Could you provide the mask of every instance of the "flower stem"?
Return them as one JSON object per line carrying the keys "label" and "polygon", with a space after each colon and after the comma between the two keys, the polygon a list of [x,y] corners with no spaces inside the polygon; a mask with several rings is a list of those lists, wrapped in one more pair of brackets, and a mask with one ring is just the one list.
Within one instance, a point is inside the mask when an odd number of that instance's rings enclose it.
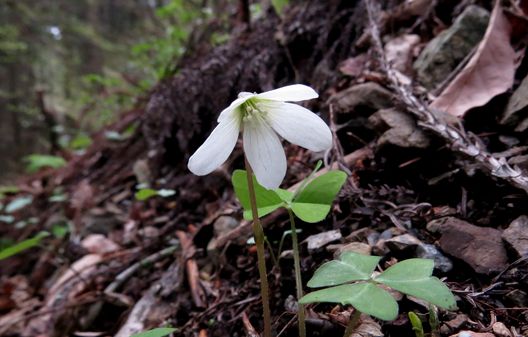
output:
{"label": "flower stem", "polygon": [[350,318],[349,322],[344,333],[344,337],[348,337],[352,335],[352,334],[356,329],[358,327],[361,314],[360,310],[354,309],[354,311]]}
{"label": "flower stem", "polygon": [[[293,252],[294,262],[294,266],[295,278],[297,294],[297,300],[299,301],[303,295],[300,262],[299,246],[298,241],[297,234],[293,212],[288,207],[289,219],[290,217],[291,231]],[[306,337],[305,314],[304,305],[298,302],[298,322],[299,336],[302,337]]]}
{"label": "flower stem", "polygon": [[259,219],[258,215],[255,191],[253,181],[253,172],[249,163],[246,158],[245,164],[246,166],[248,188],[253,220],[253,228],[257,252],[259,276],[261,281],[260,285],[263,308],[264,330],[263,337],[271,337],[271,315],[269,303],[269,289],[267,275],[265,256],[264,241],[265,238],[262,226]]}

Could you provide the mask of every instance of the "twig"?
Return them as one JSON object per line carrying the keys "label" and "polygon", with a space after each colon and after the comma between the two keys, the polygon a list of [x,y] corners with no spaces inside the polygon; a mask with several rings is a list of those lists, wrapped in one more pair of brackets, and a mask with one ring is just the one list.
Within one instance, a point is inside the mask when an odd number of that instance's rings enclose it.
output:
{"label": "twig", "polygon": [[105,288],[104,293],[107,294],[113,293],[128,279],[134,274],[142,267],[150,265],[165,257],[170,255],[178,249],[179,245],[174,245],[166,248],[153,254],[134,264],[116,276],[113,282]]}
{"label": "twig", "polygon": [[373,0],[366,0],[366,4],[370,26],[370,32],[374,48],[378,54],[380,63],[398,97],[411,113],[413,113],[419,120],[418,125],[430,130],[442,138],[450,145],[453,150],[464,154],[472,158],[482,166],[489,170],[489,173],[493,176],[504,179],[514,186],[523,190],[528,193],[528,176],[517,167],[513,167],[509,165],[504,157],[500,158],[495,158],[487,151],[482,143],[476,136],[466,133],[461,124],[455,126],[448,124],[444,117],[445,112],[430,109],[427,105],[415,96],[410,86],[400,83],[397,74],[386,59],[377,23],[375,18],[379,16],[379,9]]}

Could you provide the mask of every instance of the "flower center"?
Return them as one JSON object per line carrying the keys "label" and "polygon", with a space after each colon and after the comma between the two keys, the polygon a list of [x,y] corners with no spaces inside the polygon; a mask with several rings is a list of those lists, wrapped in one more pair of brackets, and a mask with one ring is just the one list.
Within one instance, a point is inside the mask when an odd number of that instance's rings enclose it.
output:
{"label": "flower center", "polygon": [[252,99],[249,99],[241,105],[240,108],[243,123],[250,123],[260,121],[265,117],[267,113],[261,108],[256,100]]}

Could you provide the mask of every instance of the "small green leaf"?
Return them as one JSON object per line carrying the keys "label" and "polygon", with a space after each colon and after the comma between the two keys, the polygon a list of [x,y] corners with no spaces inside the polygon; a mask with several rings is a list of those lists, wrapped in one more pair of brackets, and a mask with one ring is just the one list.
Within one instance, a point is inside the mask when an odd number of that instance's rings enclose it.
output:
{"label": "small green leaf", "polygon": [[288,5],[289,1],[290,0],[272,0],[272,5],[274,8],[277,14],[280,16],[285,6]]}
{"label": "small green leaf", "polygon": [[135,334],[130,337],[163,337],[168,335],[177,330],[178,329],[172,328],[158,328]]}
{"label": "small green leaf", "polygon": [[322,162],[321,160],[317,161],[317,162],[315,167],[309,175],[308,177],[302,180],[299,186],[296,190],[294,194],[294,197],[296,197],[304,188],[308,183],[308,182],[312,181],[312,180],[314,176],[322,166]]}
{"label": "small green leaf", "polygon": [[57,223],[53,225],[51,231],[54,237],[58,238],[62,238],[66,236],[69,232],[70,231],[69,227],[67,223],[65,224]]}
{"label": "small green leaf", "polygon": [[424,332],[422,323],[420,319],[415,313],[411,311],[411,312],[408,313],[408,316],[412,326],[412,328],[415,333],[416,337],[424,337]]}
{"label": "small green leaf", "polygon": [[6,205],[5,210],[6,213],[13,213],[22,209],[27,206],[31,204],[33,200],[33,196],[21,196],[23,197],[18,197],[14,199],[8,204]]}
{"label": "small green leaf", "polygon": [[0,251],[0,260],[2,260],[12,256],[33,247],[38,245],[42,239],[50,235],[48,232],[41,232],[32,238],[23,241],[19,243],[15,244]]}
{"label": "small green leaf", "polygon": [[390,287],[405,294],[420,298],[440,307],[446,309],[456,309],[456,302],[454,296],[446,285],[437,278],[431,276],[434,266],[434,261],[429,259],[420,259],[416,258],[402,261],[390,267],[381,274],[377,276],[374,280]]}
{"label": "small green leaf", "polygon": [[369,256],[350,252],[346,252],[340,255],[340,260],[335,260],[327,262],[322,265],[317,269],[307,285],[312,288],[330,286],[342,284],[347,282],[363,280],[369,280],[376,266],[381,258],[377,256]]}
{"label": "small green leaf", "polygon": [[146,188],[138,191],[135,195],[136,200],[143,201],[147,200],[150,198],[158,195],[158,191],[151,189]]}
{"label": "small green leaf", "polygon": [[[255,177],[253,177],[253,182],[255,190],[257,207],[258,211],[258,216],[262,217],[272,212],[285,204],[278,193],[273,190],[268,190],[263,187],[256,181]],[[244,170],[235,170],[232,176],[232,182],[236,195],[244,209],[244,218],[250,220],[252,219],[251,206],[249,196],[249,191],[247,183],[247,172]],[[283,197],[287,197],[287,193],[280,192]]]}
{"label": "small green leaf", "polygon": [[371,283],[358,283],[354,284],[347,284],[319,290],[308,294],[300,299],[300,303],[304,304],[318,302],[325,302],[340,303],[344,305],[349,304],[360,311],[383,320],[392,320],[396,318],[398,313],[398,307],[397,303],[391,295],[386,291]]}
{"label": "small green leaf", "polygon": [[62,167],[66,165],[66,161],[62,157],[47,155],[37,154],[33,154],[28,156],[24,157],[24,161],[27,162],[26,170],[30,173],[36,172],[43,168],[58,168]]}
{"label": "small green leaf", "polygon": [[306,222],[313,223],[321,221],[325,218],[330,210],[332,203],[346,180],[347,176],[344,172],[336,170],[328,172],[312,180],[294,199],[291,207],[296,216]]}
{"label": "small green leaf", "polygon": [[70,142],[69,147],[74,150],[82,150],[87,148],[92,144],[92,140],[88,135],[84,134],[79,134]]}
{"label": "small green leaf", "polygon": [[0,199],[4,199],[7,194],[14,194],[19,192],[21,190],[16,186],[0,186]]}

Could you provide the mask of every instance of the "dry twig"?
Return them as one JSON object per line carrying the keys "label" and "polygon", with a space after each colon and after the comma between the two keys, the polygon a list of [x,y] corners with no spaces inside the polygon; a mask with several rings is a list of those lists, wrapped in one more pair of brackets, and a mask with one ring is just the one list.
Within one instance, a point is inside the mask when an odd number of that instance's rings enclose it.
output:
{"label": "dry twig", "polygon": [[453,150],[464,154],[472,158],[483,167],[487,169],[491,175],[505,180],[514,186],[523,190],[528,193],[528,176],[517,167],[509,165],[504,157],[500,158],[496,158],[486,150],[483,144],[475,135],[466,132],[461,124],[454,126],[449,124],[444,117],[446,115],[444,112],[431,109],[413,93],[412,88],[408,85],[402,84],[398,79],[398,75],[388,62],[385,56],[378,26],[375,18],[379,16],[380,11],[374,0],[366,0],[366,4],[370,26],[369,28],[374,47],[379,57],[380,63],[400,101],[406,106],[407,110],[414,114],[419,119],[418,124],[423,127],[430,130],[442,138],[450,145]]}

